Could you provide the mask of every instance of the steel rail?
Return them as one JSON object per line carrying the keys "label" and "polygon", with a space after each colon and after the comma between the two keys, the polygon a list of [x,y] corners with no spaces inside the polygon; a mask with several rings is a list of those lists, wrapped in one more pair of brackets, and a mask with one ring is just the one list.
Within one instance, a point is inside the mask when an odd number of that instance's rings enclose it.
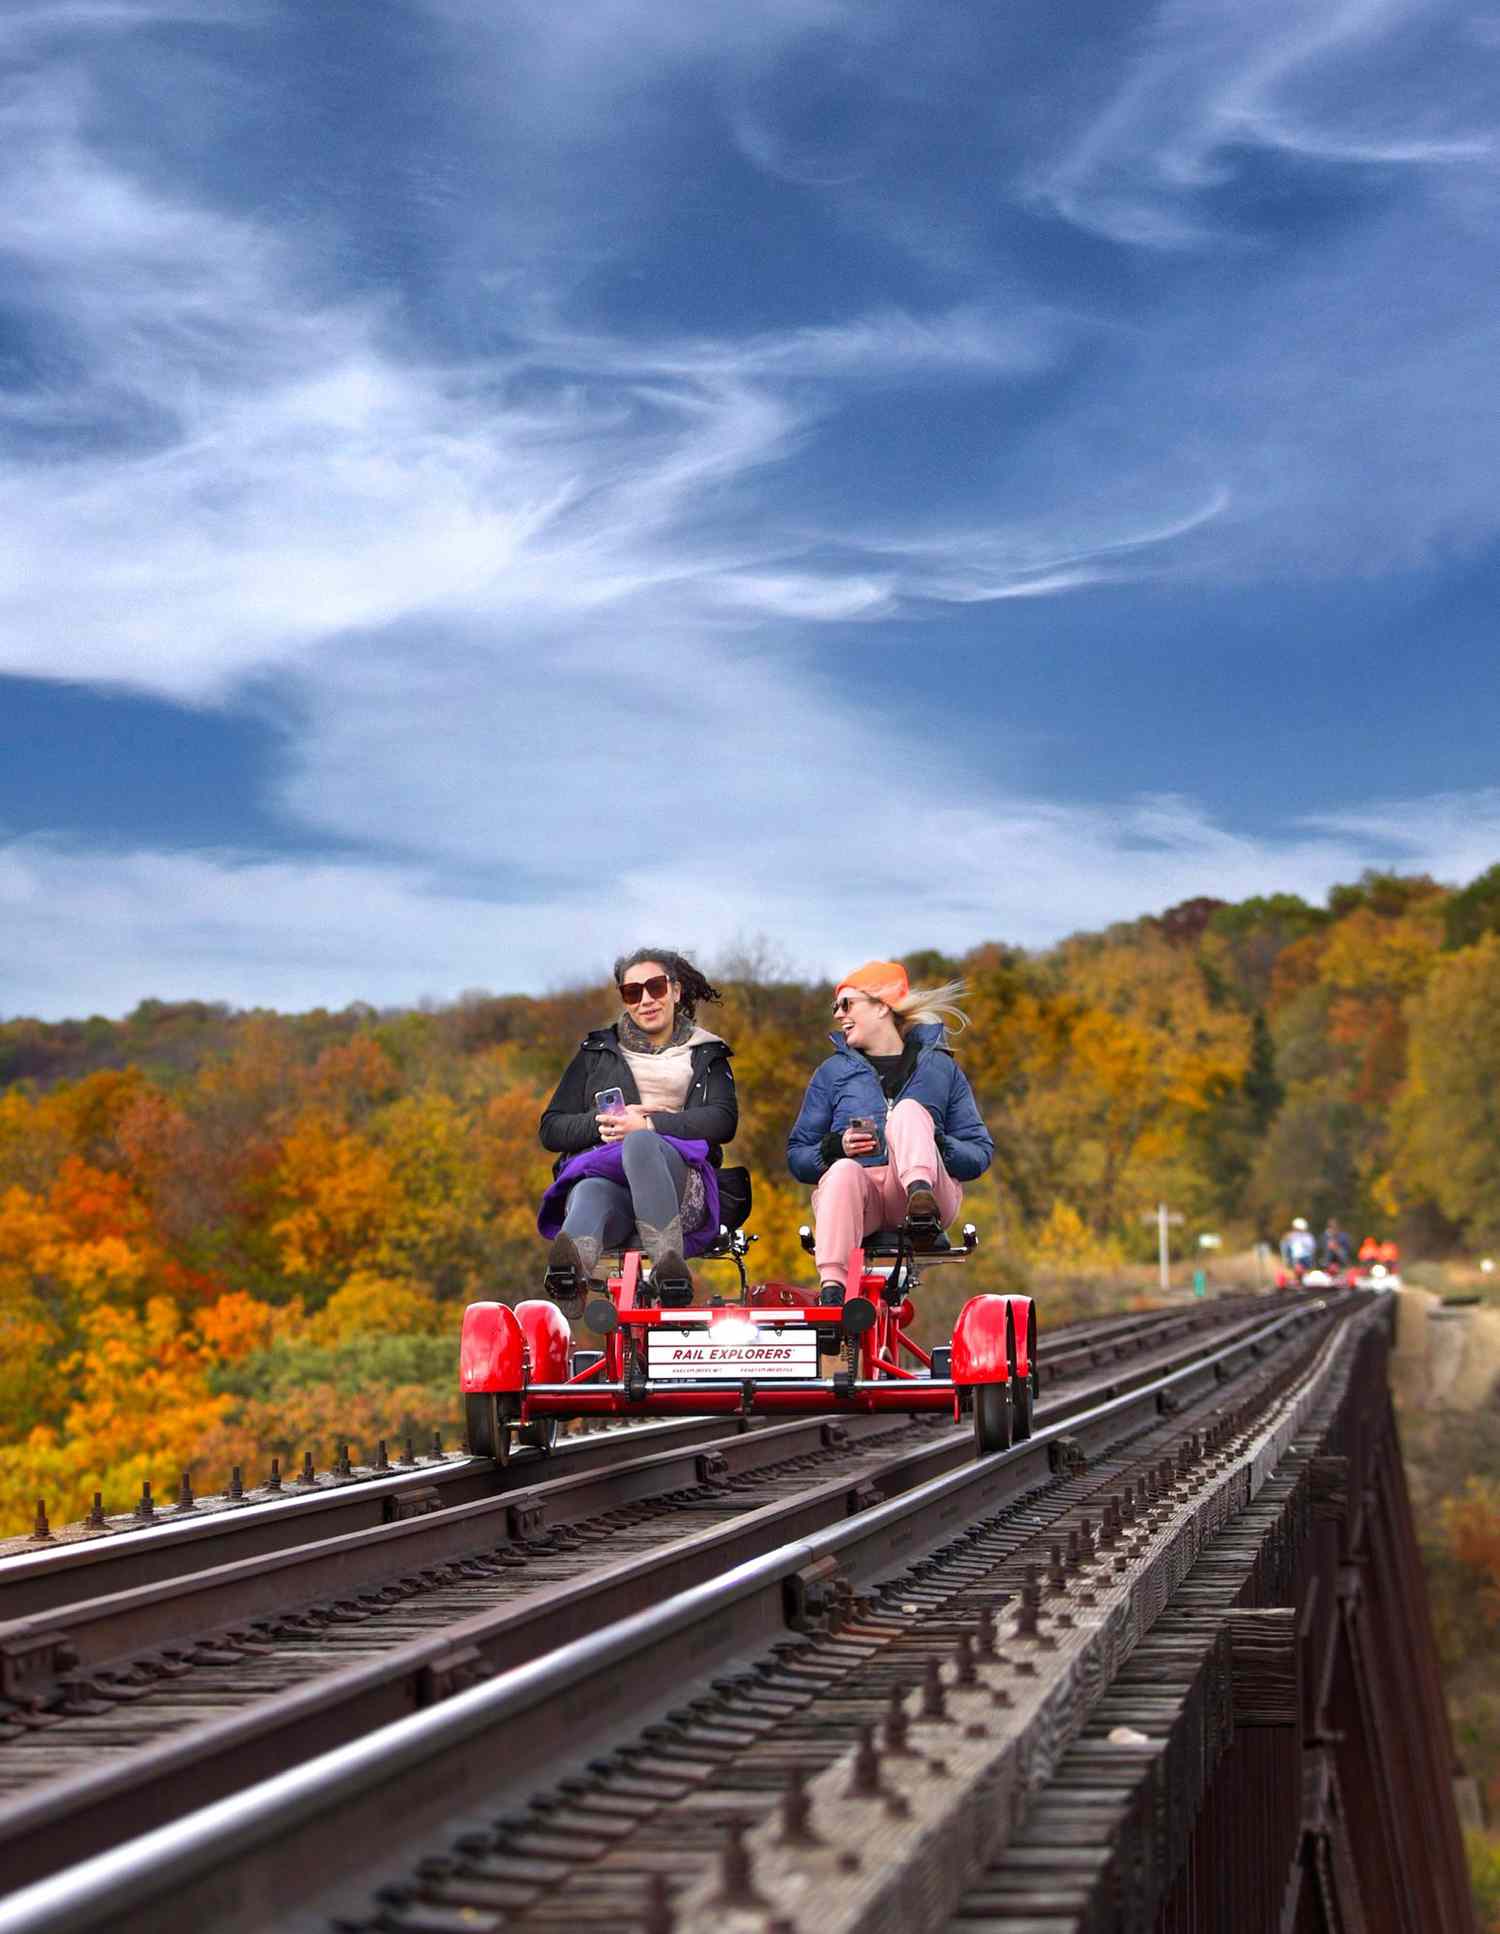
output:
{"label": "steel rail", "polygon": [[[490,1550],[507,1539],[535,1538],[556,1524],[588,1517],[699,1482],[708,1460],[718,1459],[718,1474],[730,1477],[831,1444],[828,1426],[837,1426],[853,1442],[900,1426],[895,1417],[852,1412],[848,1417],[815,1416],[739,1431],[733,1419],[699,1420],[668,1447],[623,1460],[621,1434],[585,1448],[609,1455],[527,1467],[535,1482],[430,1514],[346,1529],[341,1517],[320,1540],[277,1550],[239,1554],[181,1575],[47,1606],[0,1622],[0,1670],[15,1688],[23,1676],[16,1663],[31,1649],[64,1649],[56,1667],[39,1658],[26,1674],[29,1697],[47,1685],[152,1650],[189,1643],[233,1626],[377,1587],[394,1577]],[[1194,1327],[1190,1342],[1131,1356],[1075,1388],[1049,1394],[1037,1417],[1056,1420],[1153,1380],[1162,1371],[1220,1348],[1219,1335],[1253,1327],[1256,1318],[1235,1313],[1232,1321]],[[960,1451],[969,1443],[966,1429],[954,1435]]]}
{"label": "steel rail", "polygon": [[[1048,1426],[1014,1450],[966,1464],[858,1517],[780,1545],[665,1600],[372,1734],[0,1902],[0,1934],[39,1934],[106,1926],[123,1933],[170,1924],[242,1929],[265,1926],[305,1896],[308,1870],[331,1882],[396,1832],[405,1840],[464,1809],[465,1796],[483,1793],[488,1806],[505,1784],[507,1764],[534,1783],[538,1759],[572,1750],[596,1753],[662,1695],[669,1699],[785,1633],[785,1592],[831,1558],[858,1580],[950,1539],[955,1526],[1046,1481],[1053,1459],[1122,1439],[1255,1363],[1260,1356],[1363,1301],[1349,1296],[1286,1309],[1210,1354],[1117,1398]],[[503,1737],[526,1739],[525,1755],[495,1755]],[[330,1818],[337,1809],[338,1827],[330,1856]]]}
{"label": "steel rail", "polygon": [[[714,1443],[732,1429],[743,1434],[770,1427],[769,1420],[704,1416],[600,1425],[592,1434],[563,1437],[552,1454],[520,1446],[507,1471],[488,1460],[455,1453],[382,1472],[362,1467],[349,1476],[321,1474],[309,1488],[289,1476],[285,1492],[233,1501],[218,1497],[202,1498],[186,1511],[166,1507],[148,1524],[112,1518],[106,1530],[0,1556],[0,1622],[51,1612],[74,1602],[148,1586],[244,1558],[264,1557],[347,1533],[374,1531],[401,1518],[467,1506],[545,1481],[605,1467],[625,1454]],[[1043,1388],[1108,1361],[1122,1361],[1156,1345],[1227,1320],[1229,1314],[1263,1299],[1237,1295],[1184,1309],[1085,1319],[1050,1333],[1038,1367]]]}
{"label": "steel rail", "polygon": [[[469,1505],[533,1485],[553,1472],[566,1476],[602,1468],[637,1451],[693,1446],[722,1438],[731,1426],[722,1418],[682,1418],[624,1424],[590,1434],[561,1438],[552,1453],[518,1447],[507,1470],[488,1459],[458,1453],[384,1473],[366,1470],[348,1478],[319,1478],[315,1487],[300,1492],[289,1478],[286,1493],[238,1504],[202,1499],[180,1516],[165,1509],[149,1525],[112,1522],[110,1531],[0,1557],[0,1619],[9,1620],[55,1609],[78,1600],[159,1583],[236,1559],[263,1557],[345,1533],[376,1530],[403,1517]],[[756,1418],[743,1423],[745,1433],[766,1427]]]}
{"label": "steel rail", "polygon": [[[191,1660],[190,1646],[234,1620],[291,1613],[318,1591],[336,1594],[339,1623],[366,1621],[354,1636],[360,1645],[381,1645],[379,1613],[350,1606],[349,1595],[426,1565],[493,1551],[497,1512],[544,1537],[543,1508],[560,1521],[579,1521],[628,1501],[669,1496],[708,1459],[724,1483],[839,1437],[833,1449],[902,1434],[908,1441],[875,1464],[800,1487],[797,1496],[738,1513],[727,1523],[673,1539],[668,1524],[657,1548],[624,1561],[592,1564],[583,1578],[451,1620],[421,1639],[385,1646],[377,1657],[297,1683],[247,1710],[210,1720],[82,1772],[20,1790],[0,1812],[0,1860],[17,1881],[34,1878],[113,1841],[122,1808],[138,1827],[193,1807],[205,1798],[408,1713],[472,1676],[492,1674],[744,1558],[864,1509],[973,1458],[968,1428],[892,1430],[889,1420],[854,1417],[843,1423],[811,1418],[695,1452],[666,1452],[482,1505],[332,1541],[327,1545],[70,1608],[54,1617],[0,1628],[0,1657],[24,1658],[26,1645],[67,1649],[85,1713],[101,1690],[87,1675],[147,1641]],[[1097,1383],[1045,1408],[1053,1423],[1088,1407],[1101,1392]],[[1177,1370],[1226,1345],[1221,1337],[1177,1347],[1169,1362]],[[1107,1386],[1143,1387],[1165,1368],[1158,1360]],[[69,1746],[67,1723],[61,1731],[36,1736],[34,1754]],[[147,1709],[131,1707],[121,1719],[139,1734],[150,1722]],[[207,1680],[199,1699],[211,1707],[223,1677]],[[1250,1325],[1221,1325],[1237,1338]]]}
{"label": "steel rail", "polygon": [[[476,1502],[539,1481],[546,1474],[569,1475],[609,1463],[620,1454],[623,1438],[631,1451],[707,1442],[733,1427],[744,1433],[767,1426],[768,1418],[680,1417],[626,1421],[597,1418],[588,1434],[564,1436],[551,1454],[518,1445],[509,1468],[460,1452],[402,1458],[386,1469],[370,1466],[285,1478],[277,1493],[256,1485],[239,1500],[219,1494],[200,1496],[185,1508],[163,1505],[149,1521],[112,1515],[103,1526],[45,1543],[15,1539],[13,1550],[0,1550],[0,1621],[20,1618],[91,1597],[147,1585],[243,1557],[262,1556],[336,1535]],[[1052,1331],[1038,1371],[1042,1385],[1070,1378],[1082,1368],[1125,1357],[1226,1318],[1230,1311],[1260,1300],[1246,1292],[1188,1308],[1082,1319]]]}

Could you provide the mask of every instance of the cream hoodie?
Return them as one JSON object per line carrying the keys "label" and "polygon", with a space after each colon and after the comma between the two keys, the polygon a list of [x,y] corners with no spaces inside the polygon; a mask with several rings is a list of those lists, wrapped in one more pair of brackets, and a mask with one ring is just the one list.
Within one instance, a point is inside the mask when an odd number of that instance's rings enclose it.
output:
{"label": "cream hoodie", "polygon": [[695,1025],[687,1040],[654,1053],[642,1053],[621,1047],[621,1052],[635,1080],[642,1104],[649,1111],[674,1112],[683,1108],[692,1080],[692,1049],[698,1045],[721,1038],[699,1024]]}

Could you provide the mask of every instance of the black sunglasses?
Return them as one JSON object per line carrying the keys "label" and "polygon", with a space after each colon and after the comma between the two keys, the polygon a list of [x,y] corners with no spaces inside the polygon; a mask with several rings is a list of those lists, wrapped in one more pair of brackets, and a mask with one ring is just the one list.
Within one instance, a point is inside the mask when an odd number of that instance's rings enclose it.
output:
{"label": "black sunglasses", "polygon": [[671,984],[669,975],[661,974],[633,983],[621,983],[618,989],[626,1006],[639,1004],[644,996],[654,1000],[665,997]]}
{"label": "black sunglasses", "polygon": [[870,1001],[871,997],[863,995],[841,995],[833,1001],[833,1012],[837,1015],[847,1015],[856,1000]]}

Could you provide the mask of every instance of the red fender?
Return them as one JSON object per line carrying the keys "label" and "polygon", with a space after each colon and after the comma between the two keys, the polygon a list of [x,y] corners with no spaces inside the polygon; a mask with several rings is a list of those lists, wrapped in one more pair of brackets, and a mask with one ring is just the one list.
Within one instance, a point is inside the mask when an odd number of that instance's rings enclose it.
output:
{"label": "red fender", "polygon": [[519,1302],[514,1311],[525,1338],[530,1360],[530,1382],[565,1383],[570,1376],[571,1336],[570,1326],[555,1303],[549,1300],[538,1299]]}
{"label": "red fender", "polygon": [[1024,1380],[1031,1373],[1035,1351],[1036,1323],[1034,1302],[1030,1297],[1013,1295],[1006,1299],[1010,1305],[1016,1352],[1016,1375]]}
{"label": "red fender", "polygon": [[995,1294],[981,1294],[968,1300],[960,1311],[953,1331],[951,1369],[952,1381],[957,1387],[1009,1381],[1010,1369],[1012,1312],[1009,1298]]}
{"label": "red fender", "polygon": [[527,1346],[525,1334],[513,1309],[495,1302],[479,1302],[465,1308],[460,1353],[460,1385],[462,1393],[518,1392],[524,1389]]}

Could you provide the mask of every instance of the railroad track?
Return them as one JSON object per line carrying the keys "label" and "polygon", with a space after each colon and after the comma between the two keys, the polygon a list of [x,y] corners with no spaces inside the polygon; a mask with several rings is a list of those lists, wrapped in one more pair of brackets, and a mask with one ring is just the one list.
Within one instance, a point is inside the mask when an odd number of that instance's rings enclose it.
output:
{"label": "railroad track", "polygon": [[[80,1664],[63,1671],[63,1701],[103,1710],[44,1714],[55,1723],[15,1728],[20,1735],[0,1743],[0,1778],[25,1779],[5,1768],[44,1762],[69,1740],[91,1759],[137,1727],[147,1706],[176,1714],[178,1737],[124,1750],[114,1766],[92,1763],[89,1771],[36,1788],[0,1811],[0,1841],[7,1877],[43,1873],[117,1839],[122,1811],[138,1827],[178,1816],[188,1795],[199,1802],[219,1791],[230,1793],[276,1766],[344,1740],[334,1758],[360,1760],[372,1727],[424,1703],[432,1708],[386,1728],[381,1739],[453,1719],[502,1692],[521,1699],[529,1763],[553,1753],[577,1749],[580,1687],[559,1689],[566,1725],[554,1714],[539,1738],[536,1704],[522,1690],[548,1678],[547,1664],[580,1652],[589,1658],[585,1678],[599,1697],[598,1724],[604,1734],[648,1698],[683,1688],[683,1656],[693,1660],[692,1680],[712,1671],[723,1648],[785,1636],[782,1599],[789,1596],[801,1621],[817,1620],[818,1566],[836,1550],[848,1576],[951,1534],[982,1505],[981,1529],[965,1531],[967,1576],[973,1589],[976,1563],[988,1581],[989,1609],[970,1637],[981,1649],[993,1638],[995,1611],[1013,1602],[1029,1607],[1027,1566],[1037,1562],[1037,1539],[1052,1533],[1059,1549],[1041,1560],[1066,1572],[1069,1533],[1076,1552],[1107,1533],[1112,1512],[1125,1514],[1116,1532],[1133,1524],[1162,1466],[1162,1444],[1211,1441],[1223,1421],[1222,1379],[1245,1375],[1266,1384],[1270,1373],[1257,1370],[1260,1354],[1270,1349],[1284,1359],[1298,1339],[1334,1320],[1326,1307],[1306,1298],[1297,1304],[1257,1302],[1257,1315],[1220,1311],[1217,1331],[1205,1344],[1194,1327],[1185,1341],[1150,1349],[1125,1373],[1116,1366],[1053,1396],[1041,1411],[1039,1436],[1014,1451],[974,1464],[965,1432],[909,1424],[894,1431],[879,1419],[852,1419],[825,1442],[826,1424],[816,1420],[736,1435],[703,1456],[709,1468],[693,1467],[697,1482],[683,1487],[671,1463],[690,1454],[686,1447],[617,1466],[625,1491],[611,1491],[607,1473],[581,1474],[496,1499],[387,1527],[377,1534],[332,1540],[345,1549],[284,1553],[276,1576],[252,1562],[233,1580],[219,1578],[182,1595],[160,1590],[115,1595],[135,1602],[74,1606],[58,1624],[61,1644],[80,1653]],[[903,1641],[875,1648],[886,1661],[929,1655],[936,1637],[953,1652],[954,1634],[934,1624],[950,1620],[952,1589],[937,1591],[919,1575],[898,1580],[867,1612],[875,1631],[891,1618],[918,1622]],[[12,1920],[7,1915],[46,1913],[46,1886],[74,1892],[67,1912],[75,1917],[82,1897],[101,1884],[96,1860],[72,1884],[66,1874],[0,1911],[0,1926],[151,1926],[151,1919]],[[132,1683],[130,1666],[111,1674],[105,1663],[126,1625],[137,1637],[161,1630],[148,1622],[172,1605],[179,1635],[175,1653],[156,1636],[156,1663],[168,1669]],[[221,1634],[221,1648],[192,1639],[228,1601],[223,1593],[248,1588],[257,1570],[277,1612],[264,1614],[264,1625]],[[416,1552],[438,1534],[449,1541],[450,1556],[438,1562],[429,1594],[371,1583],[398,1550]],[[428,1764],[411,1799],[420,1813],[434,1795],[493,1787],[496,1769],[465,1756],[460,1744],[455,1762],[438,1776]],[[718,1729],[748,1735],[737,1744],[780,1740],[792,1714],[775,1686],[768,1705],[758,1693],[738,1720],[731,1713]],[[692,1632],[664,1686],[665,1659],[636,1647],[642,1617],[660,1622],[666,1611],[642,1615],[634,1609],[670,1595],[672,1634]],[[248,1903],[222,1924],[247,1927],[272,1924],[252,1917],[274,1896],[285,1903],[286,1879],[266,1879],[263,1856],[231,1889]],[[292,1574],[301,1567],[305,1580],[343,1575],[354,1595],[296,1619],[285,1610],[295,1596]],[[740,1607],[724,1617],[689,1623],[684,1607],[721,1598],[727,1581],[744,1580],[770,1566],[770,1599],[758,1587],[743,1600],[732,1590],[720,1609]],[[796,1750],[809,1762],[825,1748],[835,1758],[848,1747],[847,1736],[822,1708],[807,1718],[810,1731]],[[403,1900],[377,1902],[375,1918],[348,1925],[435,1928],[438,1903],[427,1903],[416,1919],[402,1918],[415,1895],[407,1885]],[[673,1911],[654,1882],[650,1901],[637,1886],[636,1907],[649,1918]],[[627,1787],[641,1774],[639,1751],[615,1770]],[[599,1683],[600,1673],[629,1659],[629,1669],[608,1689]],[[259,1795],[306,1776],[306,1767],[270,1779]],[[214,1676],[236,1710],[212,1709]],[[970,1593],[960,1620],[984,1611],[984,1601]],[[766,1767],[762,1766],[747,1790],[765,1796]],[[1207,1405],[1220,1421],[1207,1427],[1192,1422]],[[532,1924],[451,1919],[444,1926]],[[690,1782],[672,1803],[685,1805],[701,1787]],[[862,1654],[868,1635],[834,1645]],[[1079,1458],[1092,1459],[1087,1476],[1068,1474]],[[690,1736],[686,1758],[693,1765],[705,1764]],[[717,1846],[728,1829],[711,1807]],[[690,1533],[677,1520],[681,1510],[698,1516]],[[619,1887],[606,1891],[621,1926]],[[0,1649],[23,1634],[13,1626],[0,1636]],[[466,1535],[474,1557],[451,1556]],[[623,1534],[634,1547],[622,1557],[613,1546]],[[46,1637],[33,1620],[25,1630],[38,1642]],[[89,1671],[84,1656],[92,1646],[101,1654]],[[536,1659],[539,1644],[564,1647]],[[515,1859],[546,1863],[533,1849]],[[497,1545],[494,1529],[503,1521],[508,1535]],[[616,1785],[604,1796],[612,1807],[621,1795]],[[347,1825],[340,1832],[366,1832],[369,1824]],[[93,1697],[111,1686],[125,1697]],[[600,1843],[602,1859],[613,1843],[607,1834]],[[808,1741],[826,1733],[822,1749]],[[770,1676],[786,1677],[785,1661]],[[261,1678],[256,1698],[247,1688]]]}
{"label": "railroad track", "polygon": [[[626,1458],[626,1433],[615,1433],[607,1458],[553,1459],[559,1474],[501,1494],[87,1599],[0,1625],[0,1667],[11,1702],[0,1714],[0,1864],[17,1882],[38,1877],[117,1840],[122,1809],[137,1828],[169,1819],[211,1797],[406,1714],[716,1572],[907,1490],[972,1458],[968,1429],[856,1416],[840,1423],[816,1418],[746,1431],[673,1432],[671,1445]],[[1074,1352],[1050,1383],[1040,1418],[1057,1420],[1208,1353],[1256,1323],[1256,1316],[1221,1307],[1216,1320],[1150,1324],[1145,1339],[1121,1337]]]}
{"label": "railroad track", "polygon": [[[411,1446],[393,1463],[382,1448],[368,1466],[352,1461],[344,1444],[330,1466],[317,1470],[307,1454],[300,1472],[249,1489],[194,1498],[187,1506],[152,1507],[150,1516],[100,1514],[99,1524],[68,1527],[58,1538],[15,1540],[0,1558],[0,1622],[23,1618],[82,1600],[161,1583],[241,1558],[264,1557],[300,1546],[486,1500],[539,1482],[553,1473],[571,1475],[604,1468],[618,1458],[657,1449],[690,1448],[718,1441],[729,1427],[723,1418],[622,1422],[601,1418],[560,1439],[551,1456],[521,1446],[508,1470],[462,1452],[444,1452],[438,1439],[426,1454]],[[1089,1319],[1048,1333],[1039,1365],[1042,1391],[1206,1330],[1265,1301],[1247,1293],[1186,1308]],[[751,1433],[767,1426],[759,1418],[740,1420],[738,1430]]]}

